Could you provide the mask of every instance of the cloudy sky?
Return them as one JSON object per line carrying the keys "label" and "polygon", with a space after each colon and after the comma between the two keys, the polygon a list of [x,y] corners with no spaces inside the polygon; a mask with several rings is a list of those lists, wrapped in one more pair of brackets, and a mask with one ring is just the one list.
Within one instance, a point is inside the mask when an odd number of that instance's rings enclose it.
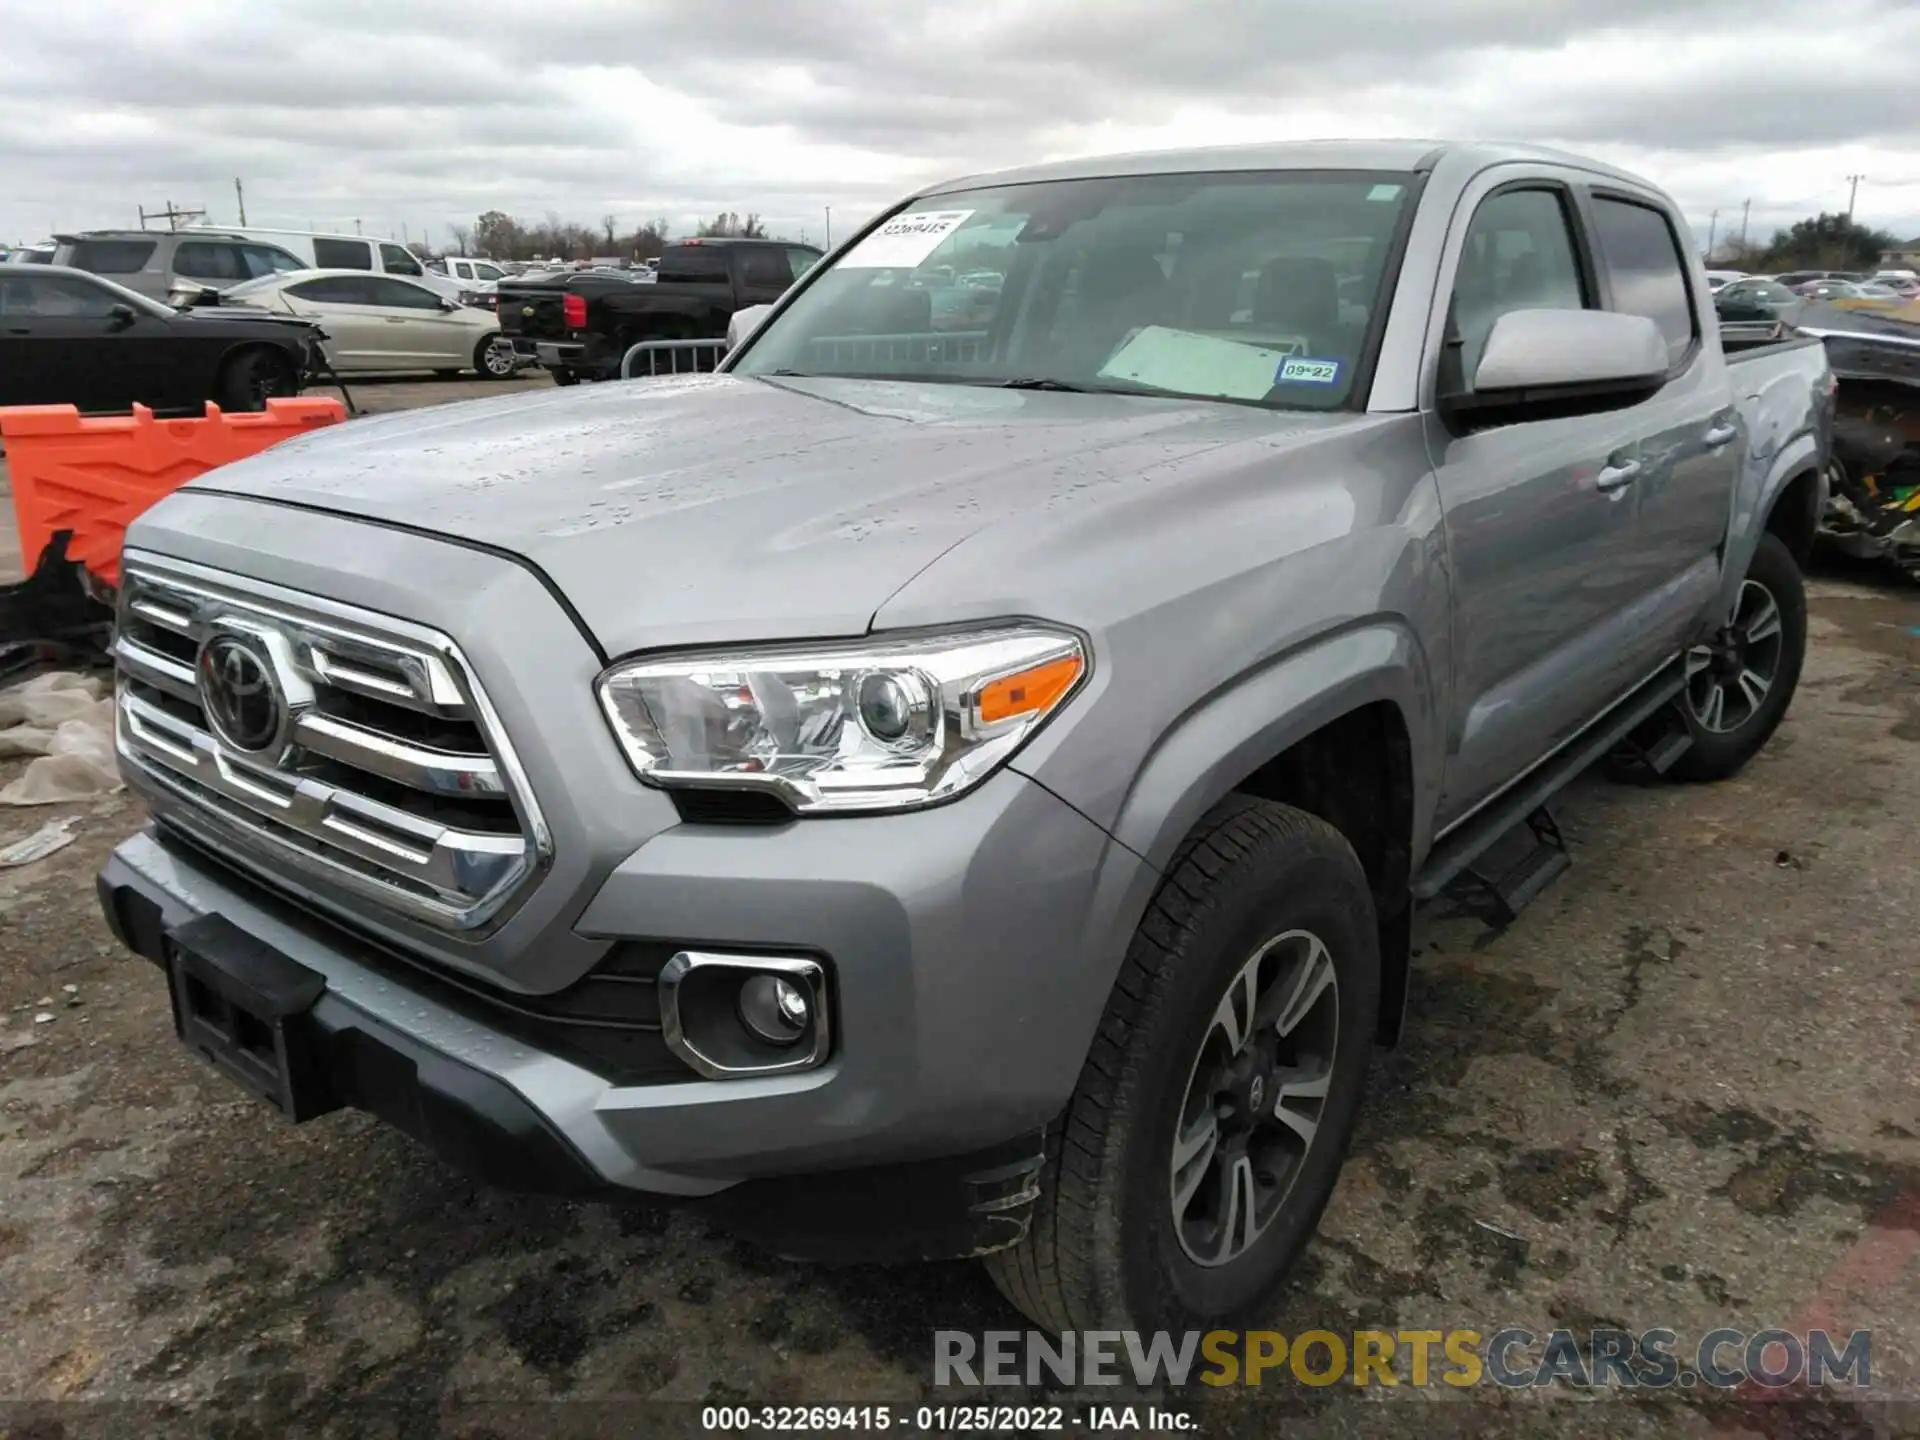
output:
{"label": "cloudy sky", "polygon": [[762,212],[780,231],[820,241],[830,206],[837,233],[923,180],[1026,161],[1113,150],[1287,138],[1396,135],[1519,138],[1576,147],[1647,174],[1676,194],[1701,232],[1738,230],[1745,201],[1754,238],[1807,213],[1846,208],[1850,175],[1861,175],[1855,216],[1909,238],[1920,231],[1920,6],[1909,0],[1424,0],[564,0],[127,0],[0,0],[0,242],[39,239],[56,229],[129,224],[168,201],[235,222],[234,177],[243,178],[251,224],[350,229],[448,243],[448,227],[495,207],[528,219],[668,218],[676,233],[719,209]]}

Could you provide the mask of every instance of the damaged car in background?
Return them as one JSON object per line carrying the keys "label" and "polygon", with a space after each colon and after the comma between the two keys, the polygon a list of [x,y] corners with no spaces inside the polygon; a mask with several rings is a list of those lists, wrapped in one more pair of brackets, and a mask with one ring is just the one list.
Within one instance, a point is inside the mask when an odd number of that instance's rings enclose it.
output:
{"label": "damaged car in background", "polygon": [[1920,302],[1911,302],[1892,313],[1810,307],[1796,328],[1823,341],[1839,387],[1828,472],[1829,500],[1819,533],[1826,544],[1847,554],[1891,562],[1912,579],[1920,580]]}

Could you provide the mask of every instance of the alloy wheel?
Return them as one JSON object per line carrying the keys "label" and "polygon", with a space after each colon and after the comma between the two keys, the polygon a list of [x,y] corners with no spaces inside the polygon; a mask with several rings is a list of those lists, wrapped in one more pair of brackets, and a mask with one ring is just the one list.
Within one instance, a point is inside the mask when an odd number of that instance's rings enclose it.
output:
{"label": "alloy wheel", "polygon": [[1204,1268],[1226,1265],[1248,1252],[1278,1216],[1317,1134],[1331,1084],[1339,1033],[1339,985],[1331,953],[1318,935],[1293,929],[1265,942],[1236,973],[1211,1018],[1189,1073],[1170,1156],[1170,1197],[1175,1233],[1187,1257]]}
{"label": "alloy wheel", "polygon": [[1752,720],[1764,704],[1777,679],[1784,650],[1784,635],[1779,604],[1767,587],[1751,578],[1744,581],[1730,620],[1711,640],[1690,650],[1686,658],[1686,690],[1689,713],[1702,730],[1715,734],[1731,734]]}

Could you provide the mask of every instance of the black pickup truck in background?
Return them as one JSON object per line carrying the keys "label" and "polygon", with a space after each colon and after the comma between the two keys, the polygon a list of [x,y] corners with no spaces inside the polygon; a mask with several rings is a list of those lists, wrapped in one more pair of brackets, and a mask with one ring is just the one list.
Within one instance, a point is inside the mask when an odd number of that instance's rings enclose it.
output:
{"label": "black pickup truck in background", "polygon": [[559,384],[616,377],[627,349],[638,341],[722,338],[735,311],[774,301],[823,254],[813,246],[763,239],[698,238],[677,242],[664,249],[655,281],[635,280],[618,273],[584,272],[533,281],[502,280],[497,287],[500,327],[521,355],[536,358]]}

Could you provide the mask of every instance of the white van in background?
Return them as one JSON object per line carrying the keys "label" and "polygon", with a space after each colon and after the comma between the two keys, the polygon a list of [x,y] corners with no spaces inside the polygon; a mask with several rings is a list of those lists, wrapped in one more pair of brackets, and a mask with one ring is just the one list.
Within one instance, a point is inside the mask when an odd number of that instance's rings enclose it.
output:
{"label": "white van in background", "polygon": [[469,286],[426,268],[421,260],[401,243],[376,237],[245,227],[220,227],[222,235],[242,237],[288,250],[314,269],[346,269],[393,275],[414,280],[454,299]]}

